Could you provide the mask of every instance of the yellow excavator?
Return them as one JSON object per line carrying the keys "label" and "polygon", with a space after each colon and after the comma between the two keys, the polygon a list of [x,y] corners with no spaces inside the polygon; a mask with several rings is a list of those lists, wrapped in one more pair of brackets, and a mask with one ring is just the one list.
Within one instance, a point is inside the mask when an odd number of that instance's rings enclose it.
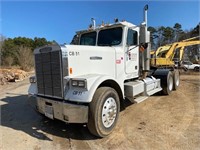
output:
{"label": "yellow excavator", "polygon": [[175,58],[179,60],[177,61],[181,61],[183,57],[185,47],[189,46],[196,45],[200,44],[200,40],[197,40],[200,36],[195,37],[191,38],[178,42],[177,42],[163,46],[159,47],[156,51],[151,51],[151,66],[156,67],[162,67],[166,66],[167,67],[174,67],[175,65],[174,60]]}

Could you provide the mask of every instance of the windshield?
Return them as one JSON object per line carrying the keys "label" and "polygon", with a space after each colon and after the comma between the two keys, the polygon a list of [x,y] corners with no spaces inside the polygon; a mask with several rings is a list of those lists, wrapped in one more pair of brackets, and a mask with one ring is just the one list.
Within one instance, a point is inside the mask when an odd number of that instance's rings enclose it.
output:
{"label": "windshield", "polygon": [[99,31],[98,40],[98,46],[106,46],[119,45],[121,43],[122,39],[122,27],[119,27],[115,28],[107,29]]}
{"label": "windshield", "polygon": [[94,46],[96,43],[96,32],[89,32],[91,33],[86,33],[81,35],[80,41],[80,45],[89,45]]}

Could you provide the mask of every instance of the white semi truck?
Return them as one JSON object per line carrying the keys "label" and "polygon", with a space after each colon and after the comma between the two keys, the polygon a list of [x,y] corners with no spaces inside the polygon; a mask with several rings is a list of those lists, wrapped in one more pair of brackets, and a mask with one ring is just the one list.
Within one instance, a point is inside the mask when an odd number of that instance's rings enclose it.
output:
{"label": "white semi truck", "polygon": [[179,82],[179,75],[177,71],[172,68],[150,68],[150,49],[149,40],[150,34],[147,30],[147,10],[148,6],[144,7],[144,21],[141,25],[137,26],[125,21],[119,22],[116,19],[116,23],[97,27],[95,25],[95,20],[93,20],[93,25],[90,29],[77,32],[78,40],[77,45],[56,45],[40,47],[34,50],[35,64],[35,76],[30,78],[29,94],[36,97],[38,112],[52,119],[58,119],[67,123],[82,123],[87,124],[89,131],[93,134],[100,137],[104,137],[110,134],[116,125],[119,116],[120,108],[123,104],[124,98],[137,103],[146,99],[151,95],[160,91],[167,95],[174,89],[177,89]]}

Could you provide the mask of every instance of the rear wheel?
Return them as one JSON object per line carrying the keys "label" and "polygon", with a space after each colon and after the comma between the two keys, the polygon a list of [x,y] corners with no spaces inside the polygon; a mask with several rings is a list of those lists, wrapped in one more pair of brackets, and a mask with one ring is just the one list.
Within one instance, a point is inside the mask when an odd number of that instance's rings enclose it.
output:
{"label": "rear wheel", "polygon": [[173,90],[177,90],[180,83],[180,77],[179,70],[174,70],[173,75]]}
{"label": "rear wheel", "polygon": [[167,77],[166,80],[166,85],[163,86],[163,93],[164,95],[168,95],[172,92],[173,88],[173,76],[171,71],[169,71],[166,77]]}
{"label": "rear wheel", "polygon": [[97,90],[94,95],[93,99],[89,106],[89,113],[88,128],[91,133],[99,137],[104,137],[110,134],[113,130],[116,125],[118,119],[120,107],[120,103],[119,98],[117,92],[113,89],[109,87],[102,87],[98,89]]}
{"label": "rear wheel", "polygon": [[161,86],[163,90],[162,89],[162,93],[165,95],[168,95],[172,92],[173,88],[173,76],[172,72],[168,69],[158,69],[154,72],[153,76],[156,78],[160,79],[161,81]]}

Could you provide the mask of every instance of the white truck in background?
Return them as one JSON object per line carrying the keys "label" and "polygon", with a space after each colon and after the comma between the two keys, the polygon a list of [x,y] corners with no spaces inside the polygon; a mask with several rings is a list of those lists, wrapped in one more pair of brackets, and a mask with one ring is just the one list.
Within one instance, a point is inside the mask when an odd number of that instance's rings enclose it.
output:
{"label": "white truck in background", "polygon": [[137,26],[125,21],[119,22],[116,20],[115,24],[110,24],[99,27],[95,27],[95,20],[91,29],[77,32],[78,37],[78,45],[65,45],[61,46],[57,45],[47,46],[41,47],[34,50],[35,64],[35,77],[30,78],[29,94],[36,97],[38,111],[51,119],[58,119],[67,123],[82,123],[87,124],[89,131],[93,134],[99,137],[104,137],[110,134],[116,125],[119,116],[120,108],[125,98],[137,103],[147,99],[149,96],[161,91],[165,94],[169,94],[173,89],[177,89],[179,82],[179,74],[175,73],[175,70],[171,69],[150,68],[150,34],[147,30],[147,12],[148,6],[146,5],[144,9],[144,22],[139,26]]}

